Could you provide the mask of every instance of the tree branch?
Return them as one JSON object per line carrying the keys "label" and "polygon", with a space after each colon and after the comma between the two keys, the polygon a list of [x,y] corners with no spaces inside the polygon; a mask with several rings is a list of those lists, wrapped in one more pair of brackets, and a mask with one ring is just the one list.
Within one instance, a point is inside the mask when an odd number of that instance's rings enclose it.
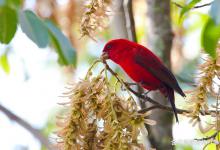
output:
{"label": "tree branch", "polygon": [[[171,107],[160,104],[158,105],[154,105],[150,107],[142,109],[137,112],[142,113],[144,113],[151,110],[156,109],[162,109],[168,111],[173,112],[172,108]],[[192,111],[181,109],[176,108],[178,114],[189,113]]]}
{"label": "tree branch", "polygon": [[[209,6],[214,2],[211,2],[204,4],[193,7],[192,9],[202,8],[203,7]],[[180,8],[184,8],[185,7],[175,2],[172,2],[173,4]]]}
{"label": "tree branch", "polygon": [[132,0],[125,0],[123,1],[123,5],[126,21],[126,26],[129,40],[134,41],[132,42],[137,42],[135,27],[135,23],[133,15],[132,4]]}
{"label": "tree branch", "polygon": [[30,132],[33,136],[39,140],[41,144],[45,146],[48,150],[52,150],[52,147],[50,143],[46,137],[42,135],[42,134],[39,130],[34,128],[27,122],[15,114],[13,113],[5,107],[4,106],[0,104],[0,111],[1,111],[11,120],[16,122],[21,126],[23,127]]}
{"label": "tree branch", "polygon": [[[173,109],[171,107],[164,105],[163,105],[156,101],[146,95],[144,95],[140,93],[137,92],[130,87],[128,83],[123,81],[118,75],[118,74],[111,69],[107,63],[106,60],[102,60],[103,64],[104,64],[106,69],[114,76],[115,76],[118,81],[126,87],[126,89],[142,100],[147,101],[153,104],[153,106],[146,108],[144,108],[138,111],[140,113],[144,113],[151,110],[156,109],[161,109],[166,111],[173,112]],[[205,111],[207,112],[200,111],[200,114],[204,116],[205,115],[211,115],[211,113],[216,113],[216,110],[208,110],[210,111]],[[183,109],[175,108],[177,109],[177,113],[180,114],[186,113],[190,113],[193,111]]]}

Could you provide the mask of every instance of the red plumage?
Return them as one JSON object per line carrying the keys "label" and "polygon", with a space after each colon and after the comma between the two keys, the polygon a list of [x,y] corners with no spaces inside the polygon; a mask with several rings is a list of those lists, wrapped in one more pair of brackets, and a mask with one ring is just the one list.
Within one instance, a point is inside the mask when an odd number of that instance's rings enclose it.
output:
{"label": "red plumage", "polygon": [[168,98],[170,102],[174,112],[177,122],[178,120],[175,104],[174,101],[174,90],[181,95],[185,97],[185,95],[182,90],[179,86],[177,81],[171,71],[163,65],[162,61],[154,54],[148,49],[145,47],[134,42],[129,41],[125,39],[116,39],[108,42],[105,46],[103,50],[103,55],[107,55],[107,57],[122,67],[122,68],[131,78],[131,79],[140,84],[146,89],[149,90],[160,90],[162,94]]}

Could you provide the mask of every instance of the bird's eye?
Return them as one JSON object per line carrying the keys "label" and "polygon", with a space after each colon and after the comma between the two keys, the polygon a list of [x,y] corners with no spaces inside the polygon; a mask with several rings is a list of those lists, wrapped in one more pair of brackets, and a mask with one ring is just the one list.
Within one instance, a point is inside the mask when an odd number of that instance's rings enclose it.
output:
{"label": "bird's eye", "polygon": [[106,48],[108,50],[112,49],[111,48],[111,45],[107,45]]}

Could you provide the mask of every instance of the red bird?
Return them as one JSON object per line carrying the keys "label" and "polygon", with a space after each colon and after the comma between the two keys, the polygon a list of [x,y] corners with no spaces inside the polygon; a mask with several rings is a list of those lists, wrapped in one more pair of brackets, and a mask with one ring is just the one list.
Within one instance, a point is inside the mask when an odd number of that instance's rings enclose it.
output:
{"label": "red bird", "polygon": [[105,46],[103,50],[102,58],[109,59],[118,64],[130,77],[132,79],[136,82],[140,84],[143,88],[149,90],[149,91],[154,90],[158,90],[166,97],[167,97],[171,104],[177,122],[178,122],[178,118],[176,109],[175,104],[174,90],[182,96],[185,97],[184,93],[178,84],[177,80],[169,69],[165,67],[160,59],[148,49],[145,47],[134,42],[129,41],[125,39],[116,39],[108,42]]}

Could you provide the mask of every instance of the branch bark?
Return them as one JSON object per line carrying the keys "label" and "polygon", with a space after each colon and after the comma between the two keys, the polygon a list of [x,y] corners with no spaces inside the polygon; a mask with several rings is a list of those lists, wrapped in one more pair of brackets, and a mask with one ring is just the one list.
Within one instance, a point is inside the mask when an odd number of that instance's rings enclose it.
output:
{"label": "branch bark", "polygon": [[113,3],[113,11],[115,12],[114,15],[111,26],[110,27],[112,28],[113,38],[128,38],[128,36],[126,28],[126,21],[123,5],[123,0],[114,0]]}
{"label": "branch bark", "polygon": [[33,136],[39,140],[41,144],[45,146],[48,150],[54,150],[51,145],[47,138],[41,134],[41,132],[37,129],[33,128],[30,124],[15,114],[13,113],[5,107],[4,106],[0,104],[0,111],[1,111],[11,120],[16,122],[21,126],[30,132]]}
{"label": "branch bark", "polygon": [[137,42],[136,33],[135,27],[135,23],[133,15],[132,0],[124,0],[123,4],[124,12],[126,20],[126,26],[127,30],[128,38],[130,41]]}
{"label": "branch bark", "polygon": [[[170,1],[168,0],[147,0],[147,4],[148,26],[148,47],[152,50],[154,50],[168,68],[171,68],[170,58],[170,54],[172,45],[173,36],[171,28],[170,9]],[[164,112],[164,111],[160,109],[155,109],[157,110],[154,110],[150,118],[158,122],[156,126],[148,126],[149,136],[148,136],[151,144],[153,148],[166,150],[170,150],[174,148],[171,143],[171,142],[173,138],[172,134],[172,130],[173,114],[169,112]],[[150,93],[152,97],[151,98],[162,105],[166,106],[170,104],[169,103],[168,100],[158,91]],[[147,102],[147,106],[149,107],[153,106]],[[146,108],[146,106],[142,104],[142,108]]]}

